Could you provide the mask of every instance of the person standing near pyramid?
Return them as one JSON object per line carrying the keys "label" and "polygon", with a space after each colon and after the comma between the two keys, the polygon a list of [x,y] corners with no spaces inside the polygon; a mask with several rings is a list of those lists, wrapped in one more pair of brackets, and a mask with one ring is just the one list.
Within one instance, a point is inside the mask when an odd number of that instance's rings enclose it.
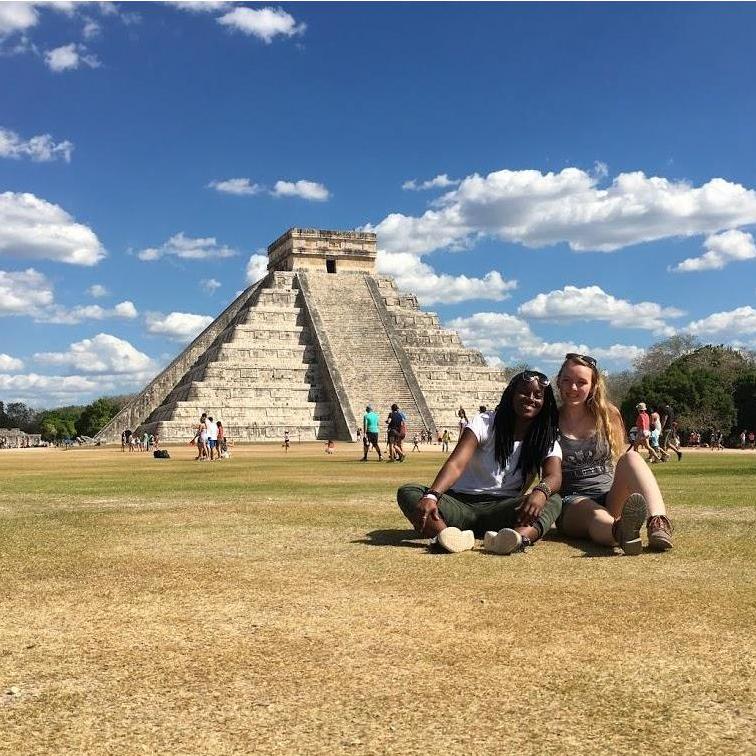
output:
{"label": "person standing near pyramid", "polygon": [[389,462],[397,461],[402,462],[405,457],[402,446],[402,442],[406,434],[406,417],[399,409],[398,405],[395,403],[391,405],[391,411],[387,419],[388,429],[388,446]]}
{"label": "person standing near pyramid", "polygon": [[378,461],[382,462],[382,454],[378,443],[379,425],[379,418],[378,413],[373,410],[371,405],[367,405],[363,418],[363,449],[364,453],[362,461],[367,461],[368,453],[371,445],[375,449],[378,455]]}

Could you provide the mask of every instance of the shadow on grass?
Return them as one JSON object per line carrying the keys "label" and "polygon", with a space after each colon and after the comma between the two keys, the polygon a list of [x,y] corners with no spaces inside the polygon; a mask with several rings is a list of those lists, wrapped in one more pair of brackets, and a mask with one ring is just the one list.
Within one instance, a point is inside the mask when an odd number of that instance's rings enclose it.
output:
{"label": "shadow on grass", "polygon": [[562,542],[583,553],[575,556],[581,558],[590,558],[613,557],[620,555],[611,547],[597,544],[585,539],[581,539],[568,537],[554,530],[545,534],[541,540],[546,541]]}
{"label": "shadow on grass", "polygon": [[412,548],[427,549],[427,540],[420,538],[415,530],[411,529],[383,529],[367,532],[364,537],[351,542],[375,546],[388,546]]}

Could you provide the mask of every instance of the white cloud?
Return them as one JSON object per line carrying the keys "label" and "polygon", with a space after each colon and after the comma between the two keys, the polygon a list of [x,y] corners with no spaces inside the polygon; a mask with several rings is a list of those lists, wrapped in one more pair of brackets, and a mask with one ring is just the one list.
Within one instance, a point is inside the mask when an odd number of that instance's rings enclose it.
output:
{"label": "white cloud", "polygon": [[265,7],[260,9],[253,9],[246,7],[237,7],[217,19],[218,23],[228,27],[256,37],[269,44],[278,35],[289,37],[303,34],[306,28],[304,23],[297,23],[292,16],[280,8]]}
{"label": "white cloud", "polygon": [[80,67],[98,68],[101,64],[95,55],[88,52],[86,46],[82,44],[72,43],[46,51],[44,56],[46,65],[54,72],[58,73],[69,70],[74,70]]}
{"label": "white cloud", "polygon": [[604,348],[569,342],[546,342],[533,333],[527,322],[515,316],[503,313],[481,312],[468,317],[456,318],[445,324],[458,332],[465,346],[479,349],[486,357],[491,365],[502,365],[501,353],[504,349],[508,354],[511,362],[524,361],[536,365],[545,363],[555,368],[561,363],[568,352],[575,352],[594,355],[598,360],[610,362],[613,367],[627,367],[645,351],[638,346],[617,344]]}
{"label": "white cloud", "polygon": [[140,260],[147,261],[157,260],[167,255],[172,255],[184,259],[196,260],[226,258],[236,256],[236,252],[227,246],[218,244],[216,237],[196,238],[187,237],[183,232],[179,232],[158,248],[147,248],[138,252],[137,256]]}
{"label": "white cloud", "polygon": [[459,180],[449,179],[448,174],[439,174],[435,178],[418,183],[415,179],[406,181],[402,185],[402,189],[413,191],[420,191],[438,188],[446,188],[460,184]]}
{"label": "white cloud", "polygon": [[0,254],[25,259],[48,259],[78,265],[94,265],[107,255],[94,232],[86,226],[75,222],[72,217],[60,207],[28,193],[0,192]]}
{"label": "white cloud", "polygon": [[169,5],[178,9],[198,13],[218,12],[227,10],[233,6],[233,3],[226,0],[177,0],[169,2]]}
{"label": "white cloud", "polygon": [[68,376],[42,375],[33,372],[28,374],[0,374],[0,392],[9,401],[21,401],[38,408],[70,403],[95,395],[100,395],[109,388],[100,378],[96,379],[83,376]]}
{"label": "white cloud", "polygon": [[0,128],[0,158],[9,158],[18,159],[26,156],[37,162],[47,162],[55,160],[60,157],[66,162],[70,162],[73,145],[70,141],[64,141],[56,144],[50,134],[34,136],[27,140],[23,140],[19,135],[8,129]]}
{"label": "white cloud", "polygon": [[684,330],[690,334],[706,336],[716,334],[722,335],[730,333],[735,335],[756,333],[756,309],[750,306],[743,306],[730,311],[715,313],[705,318],[691,322]]}
{"label": "white cloud", "polygon": [[104,286],[100,284],[94,284],[87,289],[87,293],[94,298],[101,298],[107,296],[109,293],[108,289]]}
{"label": "white cloud", "polygon": [[246,267],[246,279],[250,284],[255,283],[265,277],[268,272],[267,268],[268,260],[268,254],[259,252],[251,255]]}
{"label": "white cloud", "polygon": [[675,331],[669,327],[664,319],[680,317],[685,312],[671,307],[664,308],[657,304],[650,302],[632,303],[622,299],[618,299],[594,285],[581,288],[573,286],[566,286],[562,289],[540,294],[518,307],[518,314],[531,318],[560,321],[591,320],[605,321],[614,327],[636,328],[656,331],[665,335],[672,335]]}
{"label": "white cloud", "polygon": [[217,180],[213,180],[208,184],[208,188],[213,188],[219,192],[237,195],[254,195],[264,191],[264,187],[256,183],[251,183],[250,178],[233,178],[221,181]]}
{"label": "white cloud", "polygon": [[83,37],[88,40],[97,37],[101,32],[101,28],[100,24],[96,21],[92,19],[85,19],[84,24],[82,31]]}
{"label": "white cloud", "polygon": [[38,24],[39,17],[33,3],[21,2],[4,2],[0,4],[0,37],[12,34],[18,32],[25,32]]}
{"label": "white cloud", "polygon": [[647,177],[641,172],[619,174],[607,188],[598,188],[599,176],[576,168],[567,168],[558,173],[542,173],[536,170],[501,170],[482,176],[475,174],[463,179],[459,187],[439,197],[421,217],[392,213],[376,225],[368,224],[361,230],[377,232],[382,249],[393,252],[409,252],[420,255],[445,247],[465,247],[483,235],[535,248],[565,242],[575,251],[613,251],[626,246],[671,237],[686,237],[717,232],[756,222],[756,191],[717,177],[700,187],[659,177]]}
{"label": "white cloud", "polygon": [[202,279],[200,282],[200,287],[209,294],[213,294],[215,290],[221,287],[221,283],[213,278],[208,279]]}
{"label": "white cloud", "polygon": [[482,278],[469,277],[464,275],[437,274],[431,266],[423,262],[417,257],[408,253],[392,253],[378,251],[376,265],[379,274],[393,276],[399,289],[416,294],[421,303],[427,305],[438,303],[451,304],[474,299],[483,299],[499,301],[509,298],[509,291],[517,287],[517,282],[505,280],[498,271],[490,271]]}
{"label": "white cloud", "polygon": [[22,360],[0,352],[0,371],[5,372],[17,372],[23,369],[24,364]]}
{"label": "white cloud", "polygon": [[172,312],[167,315],[157,312],[147,313],[146,322],[148,333],[165,336],[176,341],[184,342],[194,338],[213,322],[213,317],[190,313]]}
{"label": "white cloud", "polygon": [[126,374],[139,373],[153,369],[155,366],[151,358],[139,351],[127,341],[106,333],[99,333],[95,337],[72,343],[66,352],[43,352],[34,354],[35,361],[44,364],[60,366],[69,366],[77,372],[85,373]]}
{"label": "white cloud", "polygon": [[100,320],[116,318],[127,319],[134,319],[138,317],[138,311],[132,302],[127,300],[116,305],[109,309],[96,305],[80,305],[72,307],[65,307],[61,305],[55,305],[42,312],[37,313],[35,317],[36,322],[70,325],[80,323],[87,320]]}
{"label": "white cloud", "polygon": [[53,304],[54,299],[53,286],[43,274],[29,267],[26,271],[12,272],[0,270],[0,315],[30,315]]}
{"label": "white cloud", "polygon": [[752,234],[733,229],[720,234],[712,235],[707,238],[704,245],[706,251],[702,256],[695,258],[687,258],[671,269],[676,272],[688,272],[723,268],[730,262],[756,258],[756,247]]}
{"label": "white cloud", "polygon": [[299,197],[303,199],[315,201],[324,201],[329,199],[330,195],[329,191],[323,184],[306,180],[299,180],[295,182],[291,182],[280,180],[275,183],[274,188],[271,194],[277,197]]}

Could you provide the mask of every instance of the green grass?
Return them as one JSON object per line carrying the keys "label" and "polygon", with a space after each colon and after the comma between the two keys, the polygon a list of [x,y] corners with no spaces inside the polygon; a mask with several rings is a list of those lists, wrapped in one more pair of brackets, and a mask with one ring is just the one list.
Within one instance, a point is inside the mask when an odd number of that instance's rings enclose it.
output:
{"label": "green grass", "polygon": [[359,463],[359,448],[343,444],[328,458],[320,445],[295,445],[287,457],[278,446],[238,449],[230,461],[195,464],[190,447],[172,449],[169,461],[107,449],[0,452],[0,599],[0,750],[25,754],[132,753],[637,753],[741,754],[752,751],[756,729],[756,454],[686,453],[683,460],[654,467],[676,528],[673,552],[626,558],[606,548],[549,538],[524,555],[497,557],[478,551],[453,556],[432,554],[413,535],[394,503],[396,487],[406,481],[430,482],[443,458],[436,450],[413,455],[403,464]]}

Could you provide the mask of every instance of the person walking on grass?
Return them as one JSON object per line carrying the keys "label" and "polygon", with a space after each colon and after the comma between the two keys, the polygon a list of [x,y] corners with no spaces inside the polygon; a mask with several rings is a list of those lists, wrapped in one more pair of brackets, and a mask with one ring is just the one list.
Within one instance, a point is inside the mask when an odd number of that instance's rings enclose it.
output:
{"label": "person walking on grass", "polygon": [[196,442],[198,454],[194,461],[205,461],[207,458],[207,427],[206,423],[207,415],[206,413],[202,413],[193,441]]}
{"label": "person walking on grass", "polygon": [[445,429],[441,438],[442,453],[449,453],[449,445],[451,437],[448,429]]}
{"label": "person walking on grass", "polygon": [[389,462],[397,461],[403,462],[405,458],[402,446],[403,440],[406,434],[406,417],[399,409],[398,405],[395,403],[391,405],[391,411],[386,422],[388,426],[388,450]]}
{"label": "person walking on grass", "polygon": [[378,456],[378,461],[382,462],[382,454],[378,443],[379,425],[379,418],[378,413],[373,410],[372,405],[368,404],[363,415],[363,456],[362,461],[366,462],[367,460],[370,447],[374,448]]}
{"label": "person walking on grass", "polygon": [[284,433],[283,444],[281,445],[285,448],[285,452],[288,453],[290,446],[290,436],[288,431],[287,429]]}
{"label": "person walking on grass", "polygon": [[211,416],[206,419],[207,433],[207,438],[208,436],[207,444],[209,460],[212,461],[218,457],[217,443],[218,427],[212,416]]}
{"label": "person walking on grass", "polygon": [[[672,529],[660,489],[653,474],[639,453],[633,449],[621,454],[625,436],[624,428],[619,410],[608,401],[604,379],[598,369],[596,360],[588,355],[568,353],[559,371],[557,382],[562,401],[559,417],[560,439],[563,454],[562,473],[563,508],[557,526],[564,535],[575,538],[585,538],[606,546],[619,545],[626,554],[636,555],[642,552],[641,529],[645,522],[649,548],[660,552],[672,548]],[[639,412],[643,412],[645,405],[641,402]]]}
{"label": "person walking on grass", "polygon": [[[556,402],[549,379],[541,372],[526,370],[511,379],[496,410],[476,415],[465,428],[459,441],[430,486],[413,483],[401,486],[397,493],[397,501],[403,513],[419,533],[448,552],[457,552],[473,549],[476,537],[483,537],[485,550],[507,555],[539,540],[555,521],[561,510],[561,499],[557,493],[561,483],[561,451],[558,441],[558,415]],[[536,478],[540,481],[528,492],[528,488]]]}
{"label": "person walking on grass", "polygon": [[661,448],[666,451],[672,449],[676,454],[679,462],[682,458],[682,452],[679,447],[679,443],[676,443],[675,431],[676,425],[674,412],[670,404],[666,403],[659,411],[661,422]]}
{"label": "person walking on grass", "polygon": [[660,461],[661,456],[654,451],[650,444],[651,428],[650,417],[647,411],[647,406],[643,401],[636,405],[635,409],[637,413],[635,420],[635,425],[637,429],[637,434],[633,449],[638,453],[641,447],[646,450],[648,455],[648,461]]}

